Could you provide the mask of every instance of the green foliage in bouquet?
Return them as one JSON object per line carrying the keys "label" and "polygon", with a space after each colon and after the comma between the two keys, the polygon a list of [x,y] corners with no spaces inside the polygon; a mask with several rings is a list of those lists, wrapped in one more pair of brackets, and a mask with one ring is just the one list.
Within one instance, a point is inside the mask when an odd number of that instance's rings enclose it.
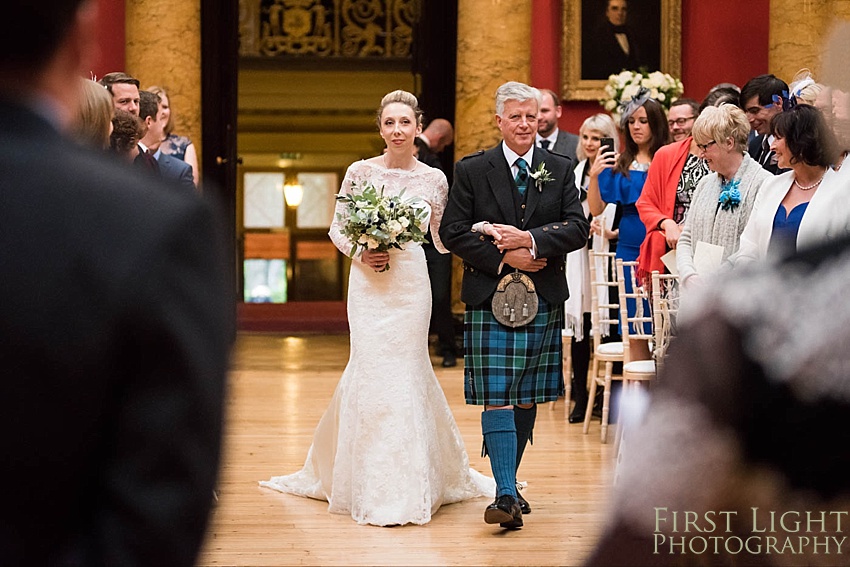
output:
{"label": "green foliage in bouquet", "polygon": [[[335,196],[337,200],[345,203],[344,213],[337,213],[337,217],[342,225],[342,233],[353,244],[350,256],[353,257],[361,250],[387,251],[392,248],[401,249],[408,243],[426,243],[424,228],[428,217],[429,211],[424,201],[417,197],[405,199],[403,189],[398,195],[385,196],[383,186],[379,189],[368,181],[364,181],[359,187],[353,183],[351,192]],[[388,265],[382,271],[390,269]]]}

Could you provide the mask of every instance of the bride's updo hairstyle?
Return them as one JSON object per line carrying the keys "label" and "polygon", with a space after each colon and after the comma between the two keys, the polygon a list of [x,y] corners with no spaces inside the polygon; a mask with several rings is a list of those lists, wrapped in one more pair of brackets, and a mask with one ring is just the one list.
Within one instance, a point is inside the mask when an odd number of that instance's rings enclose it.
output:
{"label": "bride's updo hairstyle", "polygon": [[389,104],[396,103],[400,103],[409,106],[413,111],[416,118],[417,125],[422,125],[423,113],[419,107],[417,98],[412,94],[403,90],[396,90],[385,95],[382,99],[377,112],[376,122],[380,131],[381,123],[381,117],[384,110]]}

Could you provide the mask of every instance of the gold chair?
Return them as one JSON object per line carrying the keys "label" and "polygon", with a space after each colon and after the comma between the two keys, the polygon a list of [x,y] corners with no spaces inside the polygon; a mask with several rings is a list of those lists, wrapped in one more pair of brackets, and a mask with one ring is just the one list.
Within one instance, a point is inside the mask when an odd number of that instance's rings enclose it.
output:
{"label": "gold chair", "polygon": [[[618,325],[619,319],[611,316],[611,310],[620,308],[620,303],[611,303],[609,299],[609,290],[619,284],[612,278],[615,253],[591,251],[591,286],[592,304],[591,313],[593,342],[592,359],[589,375],[589,385],[588,402],[583,427],[583,433],[588,434],[597,388],[600,386],[604,387],[601,441],[607,442],[608,414],[608,405],[612,380],[622,378],[613,374],[613,364],[624,360],[624,342],[601,343],[605,326]],[[603,373],[600,377],[600,363],[604,363]]]}

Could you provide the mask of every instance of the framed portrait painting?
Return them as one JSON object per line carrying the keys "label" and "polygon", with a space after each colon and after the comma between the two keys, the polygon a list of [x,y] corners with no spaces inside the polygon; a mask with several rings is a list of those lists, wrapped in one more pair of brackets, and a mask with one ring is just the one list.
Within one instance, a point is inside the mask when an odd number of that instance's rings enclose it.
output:
{"label": "framed portrait painting", "polygon": [[609,75],[618,73],[622,70],[636,71],[644,67],[649,72],[660,71],[681,77],[681,0],[563,0],[564,24],[562,63],[563,93],[564,100],[595,100],[605,97],[603,90]]}

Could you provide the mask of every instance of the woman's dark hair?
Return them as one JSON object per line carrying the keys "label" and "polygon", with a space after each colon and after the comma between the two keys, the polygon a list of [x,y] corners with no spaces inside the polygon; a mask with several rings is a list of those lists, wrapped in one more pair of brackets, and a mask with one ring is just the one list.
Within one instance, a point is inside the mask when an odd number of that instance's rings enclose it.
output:
{"label": "woman's dark hair", "polygon": [[[669,142],[669,129],[666,114],[660,103],[650,97],[641,106],[646,109],[647,119],[651,133],[649,153],[652,159],[657,150]],[[637,155],[639,150],[638,146],[631,136],[628,124],[624,127],[625,146],[624,150],[620,155],[614,170],[628,177],[631,164]]]}
{"label": "woman's dark hair", "polygon": [[144,132],[144,127],[139,117],[117,108],[112,119],[113,130],[110,136],[110,146],[112,150],[121,153],[125,153],[130,151],[136,147]]}
{"label": "woman's dark hair", "polygon": [[833,131],[828,125],[821,111],[813,106],[805,104],[798,104],[789,110],[776,114],[771,121],[770,131],[773,136],[784,139],[787,147],[792,156],[791,163],[802,162],[811,166],[831,166],[837,158],[839,145]]}

